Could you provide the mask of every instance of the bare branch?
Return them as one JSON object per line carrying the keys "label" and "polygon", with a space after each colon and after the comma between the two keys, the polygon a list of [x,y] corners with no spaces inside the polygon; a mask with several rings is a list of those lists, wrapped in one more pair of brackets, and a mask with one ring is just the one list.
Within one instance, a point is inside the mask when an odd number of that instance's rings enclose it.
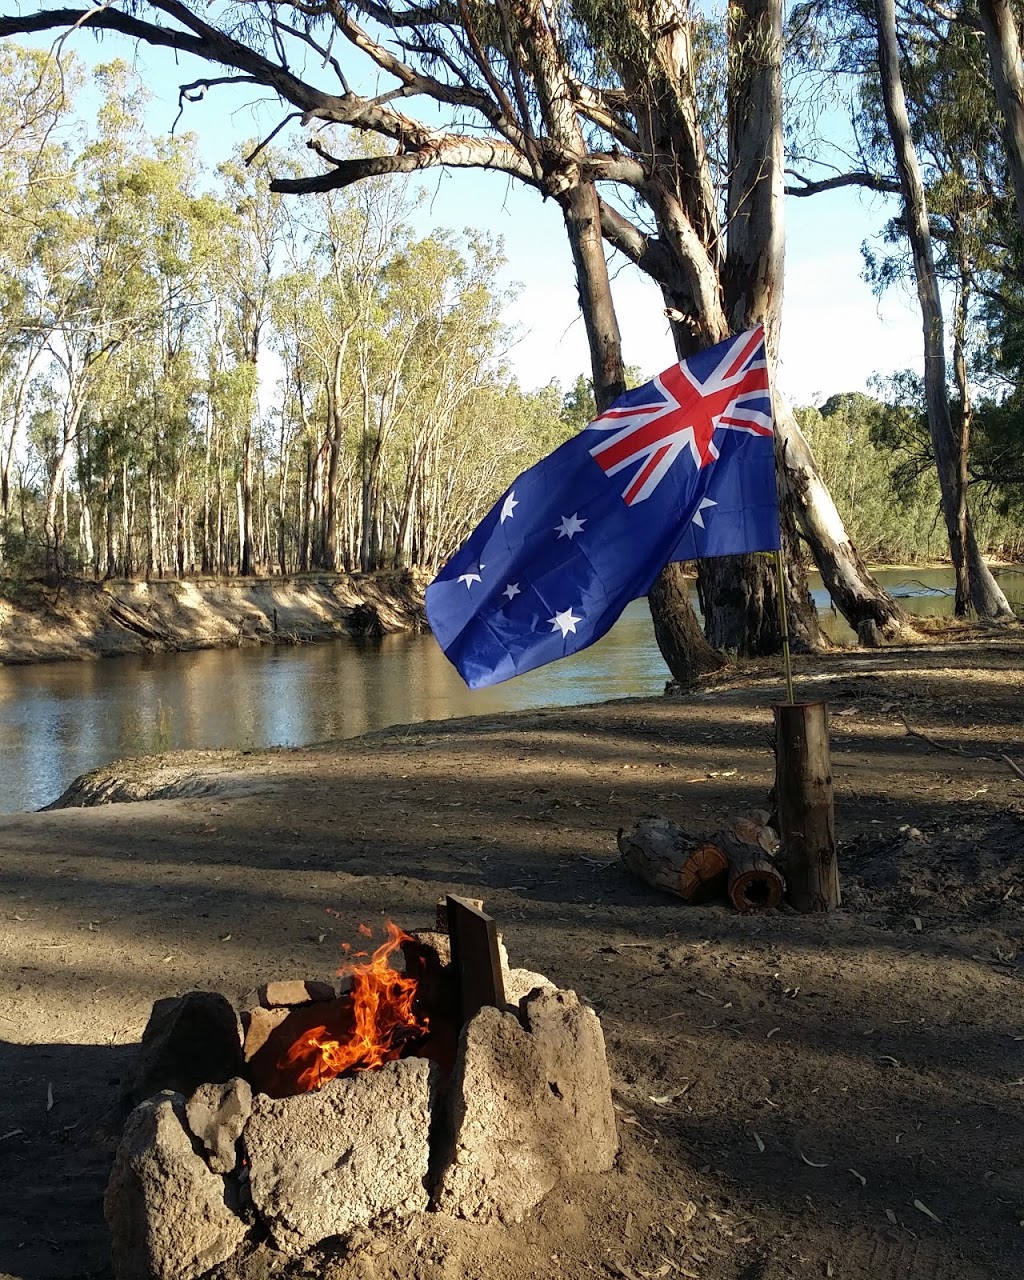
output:
{"label": "bare branch", "polygon": [[633,151],[639,152],[643,150],[641,142],[636,133],[612,107],[609,102],[608,96],[590,86],[577,82],[571,82],[580,114],[603,129],[618,141]]}
{"label": "bare branch", "polygon": [[786,174],[796,179],[800,186],[785,185],[786,195],[807,196],[848,186],[860,186],[877,192],[890,193],[899,193],[901,189],[898,181],[880,174],[862,171],[836,175],[827,179],[813,180],[791,169],[785,169]]}
{"label": "bare branch", "polygon": [[292,112],[285,116],[269,135],[260,142],[250,154],[244,157],[244,162],[247,166],[252,163],[277,135],[290,121],[301,117],[301,113],[297,112]]}
{"label": "bare branch", "polygon": [[542,189],[527,160],[519,150],[499,139],[474,139],[459,135],[440,135],[413,151],[403,151],[392,155],[339,159],[330,155],[313,140],[308,145],[332,166],[331,171],[307,177],[272,180],[271,190],[284,194],[303,194],[328,191],[349,186],[363,179],[378,175],[405,174],[439,166],[458,168],[481,168],[505,172],[530,185]]}
{"label": "bare branch", "polygon": [[172,123],[170,132],[173,134],[184,112],[185,104],[198,102],[203,100],[207,89],[219,85],[245,83],[260,85],[262,81],[253,76],[226,76],[220,77],[202,78],[179,86],[178,103],[178,111]]}
{"label": "bare branch", "polygon": [[618,250],[644,272],[661,285],[674,284],[672,256],[659,239],[646,234],[620,212],[602,199],[600,205],[602,233],[606,241]]}

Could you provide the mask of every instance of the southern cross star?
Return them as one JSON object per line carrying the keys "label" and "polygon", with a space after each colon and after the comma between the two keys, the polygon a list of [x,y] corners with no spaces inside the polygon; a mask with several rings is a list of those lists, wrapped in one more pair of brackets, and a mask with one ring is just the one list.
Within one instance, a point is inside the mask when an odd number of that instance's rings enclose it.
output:
{"label": "southern cross star", "polygon": [[458,582],[465,582],[467,589],[471,589],[473,582],[481,582],[482,579],[479,573],[468,572],[458,577]]}
{"label": "southern cross star", "polygon": [[564,516],[560,525],[553,530],[557,533],[560,539],[563,535],[571,540],[575,534],[581,532],[587,520],[578,518],[578,513],[575,513],[571,516]]}
{"label": "southern cross star", "polygon": [[548,619],[552,626],[552,631],[560,631],[563,637],[567,636],[570,632],[576,634],[576,623],[582,621],[582,617],[575,617],[570,608],[561,612],[556,612],[555,616]]}
{"label": "southern cross star", "polygon": [[518,583],[509,583],[506,587],[503,593],[510,600],[521,593]]}
{"label": "southern cross star", "polygon": [[514,489],[507,496],[502,506],[500,517],[500,523],[504,523],[506,519],[513,517],[513,509],[520,504],[514,497]]}
{"label": "southern cross star", "polygon": [[703,528],[706,528],[703,518],[702,512],[706,509],[717,505],[716,501],[705,498],[700,502],[697,510],[693,516],[691,522]]}

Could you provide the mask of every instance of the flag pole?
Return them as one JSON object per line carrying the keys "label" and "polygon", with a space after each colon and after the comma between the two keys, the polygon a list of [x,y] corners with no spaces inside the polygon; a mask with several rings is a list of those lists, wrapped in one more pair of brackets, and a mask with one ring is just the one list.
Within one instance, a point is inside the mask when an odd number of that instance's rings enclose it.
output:
{"label": "flag pole", "polygon": [[782,554],[782,504],[781,497],[784,486],[779,475],[779,460],[778,437],[774,429],[777,418],[775,407],[776,396],[773,361],[768,354],[767,333],[765,333],[765,350],[769,381],[769,393],[773,425],[773,443],[775,460],[776,484],[780,494],[779,509],[779,545],[774,554],[777,582],[778,608],[782,644],[787,703],[792,706],[795,702],[793,686],[790,641],[786,597],[786,582],[784,564]]}
{"label": "flag pole", "polygon": [[786,685],[787,704],[794,705],[794,696],[791,661],[790,639],[788,627],[788,614],[786,602],[786,588],[784,567],[781,546],[774,553],[776,567],[779,616],[783,650],[784,669]]}

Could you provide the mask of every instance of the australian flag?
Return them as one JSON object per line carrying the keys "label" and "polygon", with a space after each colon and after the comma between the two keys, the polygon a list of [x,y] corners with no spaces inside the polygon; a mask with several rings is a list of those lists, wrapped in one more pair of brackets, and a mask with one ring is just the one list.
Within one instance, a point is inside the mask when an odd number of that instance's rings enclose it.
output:
{"label": "australian flag", "polygon": [[631,600],[645,595],[668,562],[779,548],[779,533],[772,414],[763,330],[759,327],[695,355],[619,398],[609,409],[514,482],[426,590],[429,625],[442,648],[471,689],[495,684],[583,649],[606,633]]}

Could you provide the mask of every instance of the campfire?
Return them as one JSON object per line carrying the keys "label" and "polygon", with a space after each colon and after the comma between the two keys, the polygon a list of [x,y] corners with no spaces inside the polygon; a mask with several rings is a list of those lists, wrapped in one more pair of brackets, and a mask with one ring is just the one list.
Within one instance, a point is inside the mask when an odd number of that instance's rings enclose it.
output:
{"label": "campfire", "polygon": [[[295,1093],[310,1091],[345,1073],[371,1070],[413,1051],[429,1035],[430,1017],[417,1008],[418,978],[398,973],[391,965],[391,958],[403,943],[415,944],[415,939],[390,921],[386,923],[387,940],[369,955],[358,951],[338,972],[337,976],[351,983],[349,992],[338,1002],[342,1007],[337,1018],[329,1025],[328,1020],[302,1033],[291,1045],[276,1067],[282,1080],[295,1073]],[[372,933],[365,925],[360,930]]]}
{"label": "campfire", "polygon": [[301,1255],[327,1239],[344,1241],[360,1230],[390,1230],[414,1214],[431,1212],[484,1221],[519,1221],[562,1177],[608,1169],[618,1149],[603,1038],[597,1016],[570,991],[559,991],[541,974],[510,968],[495,923],[476,902],[450,897],[438,907],[438,929],[405,931],[388,921],[383,941],[369,950],[370,928],[360,926],[366,949],[347,950],[335,984],[308,980],[267,982],[240,1016],[218,993],[196,992],[157,1002],[144,1035],[134,1089],[135,1109],[126,1124],[105,1199],[117,1279],[194,1280],[260,1238],[286,1254]]}

